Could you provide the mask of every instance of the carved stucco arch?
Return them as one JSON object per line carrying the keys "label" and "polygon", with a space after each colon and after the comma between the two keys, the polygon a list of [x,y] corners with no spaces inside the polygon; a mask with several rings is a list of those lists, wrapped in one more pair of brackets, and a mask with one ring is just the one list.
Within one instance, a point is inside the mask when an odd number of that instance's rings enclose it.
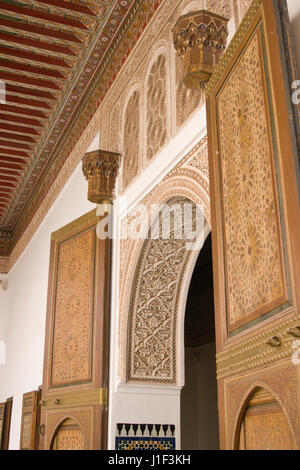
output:
{"label": "carved stucco arch", "polygon": [[[203,209],[203,213],[209,228],[210,220],[210,209],[208,179],[207,140],[205,136],[166,176],[155,188],[142,199],[141,204],[145,205],[145,210],[148,212],[152,204],[159,205],[168,200],[175,197],[183,197],[188,199]],[[139,240],[121,239],[120,246],[120,268],[119,291],[119,312],[118,335],[118,378],[121,383],[125,383],[127,378],[127,330],[129,313],[131,289],[143,242],[143,240]],[[126,231],[135,215],[134,208],[121,222],[121,234]],[[197,255],[194,253],[195,257],[191,259],[185,274],[187,278],[192,274]],[[180,366],[180,372],[177,378],[177,384],[183,385],[183,374]],[[141,233],[146,233],[148,225],[145,221],[141,228]],[[185,285],[189,285],[189,281],[185,281]],[[182,356],[179,352],[178,357]],[[183,321],[181,317],[181,325]]]}
{"label": "carved stucco arch", "polygon": [[241,398],[239,403],[239,407],[235,417],[233,429],[234,431],[231,437],[229,435],[230,441],[230,449],[234,450],[238,450],[238,442],[241,424],[250,401],[259,388],[261,388],[269,392],[270,394],[279,405],[287,421],[295,449],[297,448],[297,441],[293,426],[291,421],[290,416],[283,401],[281,396],[273,390],[273,388],[264,380],[257,380],[249,386],[247,390]]}
{"label": "carved stucco arch", "polygon": [[[183,385],[184,377],[184,319],[186,302],[190,281],[197,257],[205,239],[210,230],[205,217],[198,236],[200,246],[195,250],[187,250],[185,239],[177,239],[172,236],[167,240],[160,237],[156,239],[147,239],[140,243],[140,250],[132,284],[129,307],[128,326],[127,367],[127,378],[128,382],[151,383],[159,383]],[[195,210],[196,206],[191,199],[185,196],[167,197],[162,203],[180,206],[187,204],[192,204]],[[157,220],[157,214],[153,220]]]}

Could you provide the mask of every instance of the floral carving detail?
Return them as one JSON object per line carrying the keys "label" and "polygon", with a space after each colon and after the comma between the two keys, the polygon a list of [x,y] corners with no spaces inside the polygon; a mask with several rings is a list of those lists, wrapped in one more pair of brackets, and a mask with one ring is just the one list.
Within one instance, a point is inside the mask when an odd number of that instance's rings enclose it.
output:
{"label": "floral carving detail", "polygon": [[124,135],[124,152],[123,175],[123,189],[125,189],[132,180],[137,174],[139,166],[139,123],[140,117],[139,92],[135,91],[131,97],[129,101],[127,106],[125,118]]}
{"label": "floral carving detail", "polygon": [[166,92],[166,59],[164,55],[160,55],[153,65],[148,79],[147,104],[147,157],[150,161],[156,153],[161,149],[166,142],[167,138],[166,121],[167,123]]}

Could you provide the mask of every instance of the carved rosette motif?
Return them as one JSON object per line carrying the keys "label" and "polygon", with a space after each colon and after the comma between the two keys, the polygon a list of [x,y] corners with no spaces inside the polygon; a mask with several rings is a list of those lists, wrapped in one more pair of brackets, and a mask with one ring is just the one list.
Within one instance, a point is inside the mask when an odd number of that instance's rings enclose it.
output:
{"label": "carved rosette motif", "polygon": [[140,145],[139,147],[140,125],[140,95],[138,91],[135,91],[129,100],[127,107],[125,116],[124,135],[124,152],[123,175],[123,191],[137,174],[139,167],[139,153]]}
{"label": "carved rosette motif", "polygon": [[167,140],[167,117],[166,94],[166,89],[167,85],[166,81],[167,77],[166,66],[166,58],[164,55],[160,55],[152,66],[148,80],[147,87],[147,159],[151,160],[158,151],[163,147]]}
{"label": "carved rosette motif", "polygon": [[178,20],[174,28],[174,46],[178,54],[183,59],[183,82],[189,88],[195,89],[200,91],[204,89],[206,84],[210,78],[225,49],[228,34],[227,27],[228,18],[220,16],[205,10],[184,15]]}
{"label": "carved rosette motif", "polygon": [[115,186],[120,166],[121,154],[100,150],[95,151],[86,153],[82,161],[82,168],[84,175],[88,182],[88,198],[91,202],[100,204],[105,202],[111,204],[115,196]]}

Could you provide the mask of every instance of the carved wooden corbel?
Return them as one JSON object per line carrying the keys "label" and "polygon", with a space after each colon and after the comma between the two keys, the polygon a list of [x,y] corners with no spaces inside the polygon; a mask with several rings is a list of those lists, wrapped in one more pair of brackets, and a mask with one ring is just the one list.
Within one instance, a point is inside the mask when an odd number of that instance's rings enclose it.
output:
{"label": "carved wooden corbel", "polygon": [[189,88],[203,91],[221,57],[225,50],[228,33],[227,27],[228,19],[205,10],[190,13],[180,17],[173,29],[174,46],[178,54],[183,59],[183,82]]}
{"label": "carved wooden corbel", "polygon": [[115,191],[116,179],[118,175],[121,161],[121,154],[100,150],[90,152],[86,153],[82,161],[82,167],[83,173],[88,182],[88,200],[93,203],[102,204],[112,204],[115,197]]}

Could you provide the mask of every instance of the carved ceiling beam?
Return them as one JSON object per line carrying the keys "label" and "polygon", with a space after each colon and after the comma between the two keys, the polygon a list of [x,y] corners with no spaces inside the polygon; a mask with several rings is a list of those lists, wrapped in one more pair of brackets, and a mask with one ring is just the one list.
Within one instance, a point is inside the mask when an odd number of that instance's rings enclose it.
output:
{"label": "carved ceiling beam", "polygon": [[174,46],[178,54],[183,59],[183,82],[189,88],[203,91],[213,72],[224,52],[226,45],[228,33],[227,27],[228,19],[205,10],[190,13],[180,17],[173,29]]}
{"label": "carved ceiling beam", "polygon": [[88,182],[88,200],[93,203],[102,204],[112,204],[115,197],[115,190],[116,180],[118,175],[121,162],[121,154],[100,150],[90,152],[86,153],[82,161],[82,165],[83,173]]}

